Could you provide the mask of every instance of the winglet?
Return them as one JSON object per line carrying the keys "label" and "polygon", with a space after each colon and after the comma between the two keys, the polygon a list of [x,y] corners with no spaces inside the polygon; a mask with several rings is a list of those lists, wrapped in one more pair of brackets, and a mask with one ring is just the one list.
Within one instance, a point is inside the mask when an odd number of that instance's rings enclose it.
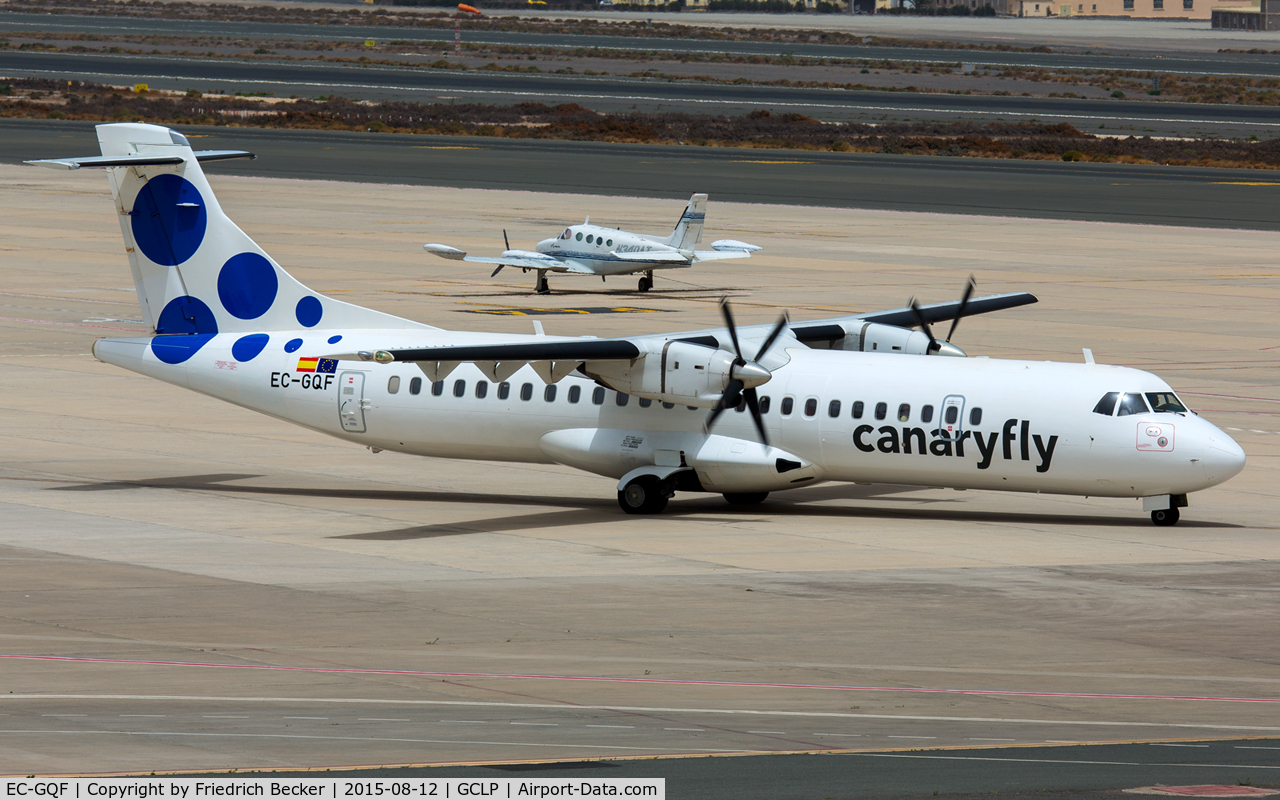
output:
{"label": "winglet", "polygon": [[424,250],[443,258],[453,260],[463,260],[466,255],[465,251],[446,245],[435,243],[428,243],[423,245]]}

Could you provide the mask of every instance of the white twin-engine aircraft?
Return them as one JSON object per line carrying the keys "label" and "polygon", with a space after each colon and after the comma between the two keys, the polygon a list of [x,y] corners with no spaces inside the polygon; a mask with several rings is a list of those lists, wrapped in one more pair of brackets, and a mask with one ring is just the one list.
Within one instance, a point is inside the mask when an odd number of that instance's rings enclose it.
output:
{"label": "white twin-engine aircraft", "polygon": [[618,480],[618,502],[627,513],[658,513],[676,491],[716,492],[735,504],[758,504],[768,493],[831,481],[1141,498],[1156,525],[1173,525],[1189,493],[1221,483],[1242,470],[1246,455],[1227,434],[1187,409],[1167,383],[1150,373],[1116,366],[969,358],[954,344],[934,338],[928,323],[1034,303],[1029,294],[1005,294],[895,310],[816,321],[736,327],[725,306],[725,328],[608,339],[448,331],[324,297],[297,282],[223,214],[199,163],[249,153],[192,150],[184,136],[161,126],[110,123],[97,128],[103,156],[33,162],[59,168],[107,168],[143,314],[155,333],[143,337],[98,339],[92,350],[98,359],[362,445],[425,456],[564,464]]}
{"label": "white twin-engine aircraft", "polygon": [[588,216],[584,224],[567,227],[557,237],[538,241],[535,251],[511,249],[504,229],[505,250],[500,257],[468,256],[465,251],[438,243],[425,244],[424,249],[442,258],[498,265],[490,277],[496,276],[506,266],[537,271],[535,291],[540,294],[550,293],[546,272],[602,276],[643,273],[638,286],[640,293],[653,288],[653,272],[659,269],[686,268],[702,261],[745,258],[762,248],[744,242],[726,239],[713,242],[710,252],[693,249],[701,239],[705,218],[707,194],[693,194],[671,234],[663,238],[592,225]]}

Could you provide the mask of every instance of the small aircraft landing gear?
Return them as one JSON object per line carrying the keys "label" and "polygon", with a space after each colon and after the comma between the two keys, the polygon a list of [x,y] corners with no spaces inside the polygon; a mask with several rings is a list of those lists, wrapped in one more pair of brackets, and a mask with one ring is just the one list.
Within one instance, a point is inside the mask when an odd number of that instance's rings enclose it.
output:
{"label": "small aircraft landing gear", "polygon": [[535,289],[536,294],[550,294],[549,285],[546,276],[545,271],[539,271]]}
{"label": "small aircraft landing gear", "polygon": [[732,505],[739,506],[747,506],[761,504],[768,496],[769,492],[754,492],[750,493],[728,493],[722,494],[726,501]]}
{"label": "small aircraft landing gear", "polygon": [[653,275],[652,271],[648,271],[644,276],[640,278],[638,286],[638,291],[643,292],[649,291],[653,286]]}
{"label": "small aircraft landing gear", "polygon": [[1151,518],[1153,523],[1158,526],[1173,526],[1179,521],[1180,515],[1178,508],[1170,507],[1172,508],[1156,510],[1151,512]]}
{"label": "small aircraft landing gear", "polygon": [[664,510],[667,505],[670,496],[660,480],[653,476],[639,476],[628,483],[623,489],[618,492],[618,503],[627,514],[656,514]]}

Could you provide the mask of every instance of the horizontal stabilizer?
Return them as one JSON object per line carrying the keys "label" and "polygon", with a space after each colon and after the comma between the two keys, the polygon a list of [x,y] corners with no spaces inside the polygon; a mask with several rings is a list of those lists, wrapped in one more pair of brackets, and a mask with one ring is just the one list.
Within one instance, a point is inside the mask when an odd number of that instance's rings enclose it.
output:
{"label": "horizontal stabilizer", "polygon": [[747,258],[751,256],[751,252],[744,250],[715,250],[711,251],[696,251],[693,255],[693,260],[695,263],[704,261]]}
{"label": "horizontal stabilizer", "polygon": [[[34,160],[25,161],[24,163],[55,169],[64,169],[71,170],[85,168],[130,167],[180,164],[185,161],[181,156],[133,155],[122,155],[118,156],[97,156]],[[195,151],[194,156],[201,162],[243,158],[255,159],[256,155],[248,151],[228,150],[213,150],[211,151]]]}

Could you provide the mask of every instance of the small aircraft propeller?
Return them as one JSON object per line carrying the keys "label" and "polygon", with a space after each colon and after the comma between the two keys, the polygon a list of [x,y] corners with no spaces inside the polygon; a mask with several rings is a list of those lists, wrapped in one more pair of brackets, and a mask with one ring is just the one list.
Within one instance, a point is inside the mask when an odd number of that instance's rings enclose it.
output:
{"label": "small aircraft propeller", "polygon": [[734,320],[728,301],[725,297],[721,302],[721,308],[736,356],[730,373],[731,377],[722,395],[705,424],[705,430],[709,432],[717,419],[726,409],[737,407],[740,402],[745,401],[751,417],[763,443],[768,445],[768,438],[763,424],[756,387],[765,383],[771,378],[771,373],[757,362],[769,351],[789,322],[787,315],[782,316],[762,344],[753,360],[748,361],[743,355]]}
{"label": "small aircraft propeller", "polygon": [[[507,232],[503,228],[504,241],[505,249],[509,251],[510,250],[509,241],[507,236]],[[491,278],[500,273],[505,266],[504,264],[499,264],[497,268],[491,273]]]}
{"label": "small aircraft propeller", "polygon": [[950,342],[960,320],[965,314],[967,306],[976,287],[975,279],[971,275],[966,285],[950,329],[945,340],[939,340],[934,337],[930,326],[924,318],[914,297],[910,299],[909,306],[916,323],[930,340],[926,351],[928,355],[966,356],[963,350]]}

